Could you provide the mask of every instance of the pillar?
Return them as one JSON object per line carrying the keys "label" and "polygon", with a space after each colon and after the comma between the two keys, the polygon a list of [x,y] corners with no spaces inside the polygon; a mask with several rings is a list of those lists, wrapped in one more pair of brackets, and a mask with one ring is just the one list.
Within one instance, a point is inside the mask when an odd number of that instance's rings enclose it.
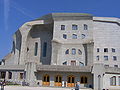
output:
{"label": "pillar", "polygon": [[25,80],[28,84],[29,82],[29,86],[36,86],[37,85],[36,81],[36,77],[35,72],[37,71],[36,68],[36,63],[32,62],[27,62],[25,65],[26,76]]}

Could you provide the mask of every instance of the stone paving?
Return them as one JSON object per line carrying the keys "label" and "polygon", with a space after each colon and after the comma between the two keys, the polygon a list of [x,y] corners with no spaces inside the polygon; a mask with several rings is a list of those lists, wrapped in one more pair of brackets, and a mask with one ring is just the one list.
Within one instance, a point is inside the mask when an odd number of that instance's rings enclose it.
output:
{"label": "stone paving", "polygon": [[[25,87],[21,86],[5,86],[5,89],[3,90],[76,90],[72,88],[62,88],[48,87],[31,87],[23,86]],[[91,89],[79,89],[82,90],[93,90]]]}

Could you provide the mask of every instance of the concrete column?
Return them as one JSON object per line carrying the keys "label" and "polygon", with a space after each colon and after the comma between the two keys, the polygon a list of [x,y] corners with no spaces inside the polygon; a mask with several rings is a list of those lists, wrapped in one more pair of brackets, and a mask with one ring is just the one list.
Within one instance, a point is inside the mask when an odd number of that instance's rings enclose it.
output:
{"label": "concrete column", "polygon": [[6,71],[5,80],[8,80],[8,75],[9,77],[8,73],[9,75],[8,71]]}
{"label": "concrete column", "polygon": [[98,64],[94,64],[92,73],[94,74],[94,87],[93,85],[94,89],[95,90],[100,90],[104,89],[103,86],[103,78],[105,73],[104,69],[104,65],[99,63],[100,64],[96,63]]}
{"label": "concrete column", "polygon": [[35,71],[36,73],[36,63],[32,62],[28,62],[27,61],[25,70],[26,72],[26,82],[28,82],[30,86],[36,86],[37,85],[36,80]]}

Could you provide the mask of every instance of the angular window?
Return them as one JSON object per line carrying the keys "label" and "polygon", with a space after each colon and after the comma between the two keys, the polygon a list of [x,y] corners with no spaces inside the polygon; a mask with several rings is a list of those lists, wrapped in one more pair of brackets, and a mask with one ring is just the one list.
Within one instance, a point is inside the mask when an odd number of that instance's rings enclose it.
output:
{"label": "angular window", "polygon": [[81,38],[84,39],[86,37],[85,34],[81,34]]}
{"label": "angular window", "polygon": [[96,59],[99,60],[99,56],[96,56]]}
{"label": "angular window", "polygon": [[72,48],[72,55],[75,55],[76,53],[76,49],[74,48]]}
{"label": "angular window", "polygon": [[66,61],[62,63],[64,64],[62,65],[67,65],[67,61]]}
{"label": "angular window", "polygon": [[88,30],[88,25],[84,24],[84,30]]}
{"label": "angular window", "polygon": [[47,49],[47,42],[44,42],[43,47],[43,57],[46,57]]}
{"label": "angular window", "polygon": [[110,78],[110,85],[112,86],[116,86],[116,77],[114,76]]}
{"label": "angular window", "polygon": [[65,34],[63,34],[63,38],[66,39],[67,39],[67,35]]}
{"label": "angular window", "polygon": [[115,50],[116,49],[112,48],[112,52],[115,52]]}
{"label": "angular window", "polygon": [[34,55],[37,56],[38,47],[38,43],[36,41],[35,46]]}
{"label": "angular window", "polygon": [[118,68],[118,65],[115,65],[113,66]]}
{"label": "angular window", "polygon": [[72,25],[72,30],[78,30],[78,26],[76,25]]}
{"label": "angular window", "polygon": [[99,48],[97,48],[97,52],[99,52]]}
{"label": "angular window", "polygon": [[61,30],[65,30],[65,25],[61,25]]}
{"label": "angular window", "polygon": [[72,39],[77,39],[77,35],[75,34],[73,34],[72,37]]}
{"label": "angular window", "polygon": [[108,56],[104,56],[104,60],[108,60]]}
{"label": "angular window", "polygon": [[79,48],[78,50],[78,54],[81,55],[82,53],[82,52]]}
{"label": "angular window", "polygon": [[79,63],[80,66],[84,66],[84,63],[80,62]]}
{"label": "angular window", "polygon": [[108,52],[108,48],[104,48],[104,52]]}
{"label": "angular window", "polygon": [[68,48],[65,52],[65,54],[69,54],[69,50]]}
{"label": "angular window", "polygon": [[113,56],[113,60],[116,61],[117,59],[117,57],[115,56]]}

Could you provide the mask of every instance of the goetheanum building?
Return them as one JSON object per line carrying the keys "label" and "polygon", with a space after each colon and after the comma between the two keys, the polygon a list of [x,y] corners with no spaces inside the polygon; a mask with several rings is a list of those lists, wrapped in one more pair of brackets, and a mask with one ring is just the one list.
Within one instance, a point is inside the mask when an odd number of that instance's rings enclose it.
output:
{"label": "goetheanum building", "polygon": [[76,82],[80,82],[80,86],[88,88],[94,88],[94,90],[109,89],[120,89],[120,18],[98,17],[94,17],[89,14],[75,13],[51,13],[35,20],[26,23],[21,26],[13,36],[13,47],[12,52],[7,55],[3,60],[4,61],[0,67],[0,78],[4,78],[9,81],[20,83],[24,80],[31,86],[37,86],[38,83],[41,86],[45,86],[68,87],[74,87]]}

